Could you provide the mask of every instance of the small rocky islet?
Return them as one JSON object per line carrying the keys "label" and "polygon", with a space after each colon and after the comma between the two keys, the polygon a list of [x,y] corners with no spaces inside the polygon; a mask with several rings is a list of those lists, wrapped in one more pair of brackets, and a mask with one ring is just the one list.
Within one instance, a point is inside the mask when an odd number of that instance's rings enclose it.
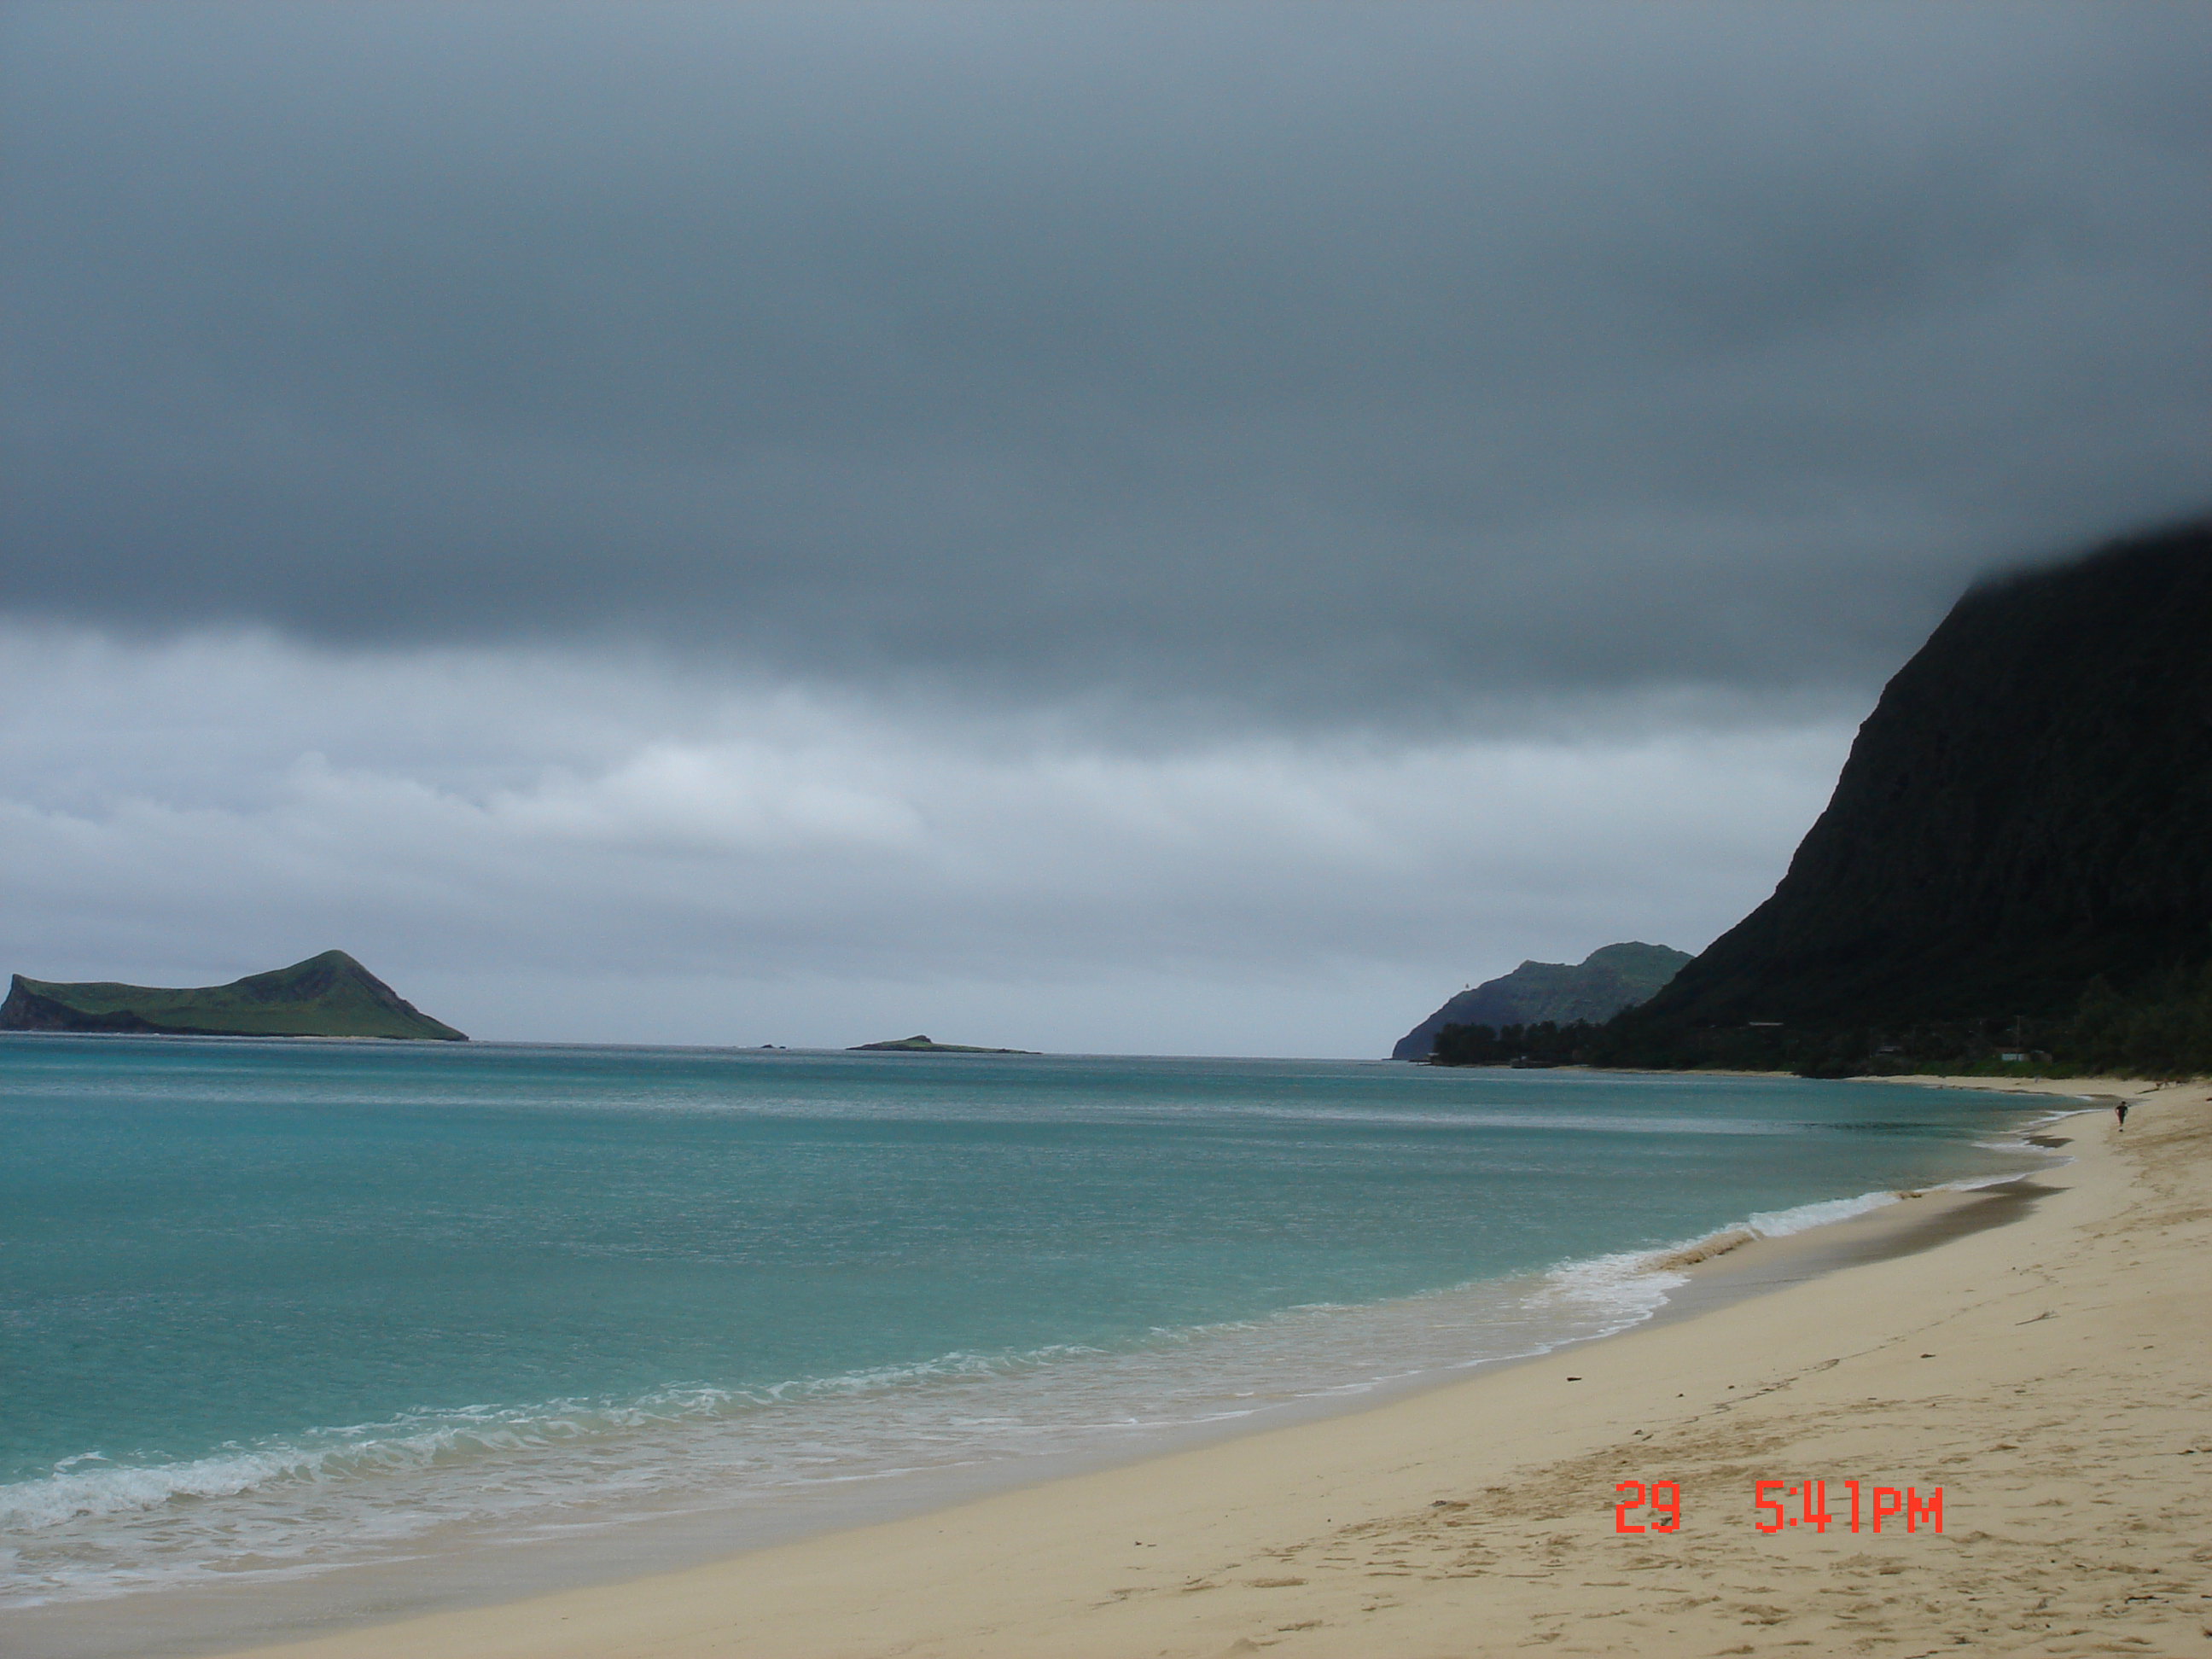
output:
{"label": "small rocky islet", "polygon": [[1033,1054],[1040,1051],[938,1042],[927,1036],[919,1034],[902,1039],[880,1041],[850,1046],[847,1052],[943,1053],[980,1054]]}

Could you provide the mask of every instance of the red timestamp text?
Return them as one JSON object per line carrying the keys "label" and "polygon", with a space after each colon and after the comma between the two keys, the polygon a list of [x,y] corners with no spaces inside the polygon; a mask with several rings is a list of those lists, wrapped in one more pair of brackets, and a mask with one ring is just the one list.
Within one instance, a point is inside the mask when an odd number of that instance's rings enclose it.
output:
{"label": "red timestamp text", "polygon": [[[1616,1534],[1670,1533],[1680,1530],[1682,1522],[1681,1499],[1679,1483],[1672,1481],[1645,1483],[1631,1480],[1619,1482],[1614,1488],[1616,1498],[1622,1499],[1615,1504]],[[1642,1522],[1632,1522],[1627,1518],[1630,1510],[1644,1509],[1664,1518]]]}
{"label": "red timestamp text", "polygon": [[[1832,1528],[1854,1533],[1943,1531],[1943,1488],[1891,1487],[1854,1480],[1834,1481],[1817,1478],[1794,1483],[1778,1480],[1754,1482],[1753,1496],[1756,1530],[1771,1534],[1801,1528],[1822,1534]],[[1631,1480],[1619,1482],[1613,1489],[1616,1534],[1672,1534],[1683,1529],[1684,1510],[1680,1484],[1673,1480],[1646,1482]]]}
{"label": "red timestamp text", "polygon": [[1775,1533],[1802,1526],[1820,1534],[1839,1523],[1853,1533],[1882,1533],[1886,1520],[1893,1532],[1899,1520],[1907,1534],[1927,1528],[1939,1534],[1943,1530],[1943,1490],[1936,1486],[1923,1496],[1914,1487],[1894,1488],[1851,1480],[1838,1482],[1840,1507],[1831,1509],[1827,1480],[1809,1480],[1796,1484],[1777,1480],[1754,1483],[1753,1508],[1761,1516],[1756,1528],[1762,1533]]}

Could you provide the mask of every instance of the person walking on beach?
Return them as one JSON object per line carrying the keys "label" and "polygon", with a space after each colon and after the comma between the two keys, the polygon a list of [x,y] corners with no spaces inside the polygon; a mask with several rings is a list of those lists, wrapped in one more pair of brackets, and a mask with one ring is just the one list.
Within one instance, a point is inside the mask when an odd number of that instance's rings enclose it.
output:
{"label": "person walking on beach", "polygon": [[2116,1099],[2115,1108],[2118,1127],[2124,1131],[2126,1122],[2130,1102],[2124,1098]]}

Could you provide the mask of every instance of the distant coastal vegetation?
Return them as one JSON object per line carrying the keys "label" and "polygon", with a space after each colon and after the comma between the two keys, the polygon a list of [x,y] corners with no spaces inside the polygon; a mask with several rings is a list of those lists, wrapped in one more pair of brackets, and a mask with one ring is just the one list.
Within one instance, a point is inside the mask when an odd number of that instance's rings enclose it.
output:
{"label": "distant coastal vegetation", "polygon": [[279,969],[247,976],[225,985],[195,988],[151,988],[111,982],[49,982],[14,975],[5,1003],[0,1005],[0,1030],[85,1033],[398,1038],[465,1042],[465,1034],[419,1012],[344,951],[332,950]]}
{"label": "distant coastal vegetation", "polygon": [[1583,1062],[1613,1066],[1778,1068],[1822,1076],[1930,1073],[2191,1076],[2212,1072],[2212,520],[2199,520],[2113,544],[2076,561],[1981,585],[1967,593],[1887,688],[1859,732],[1828,807],[1807,835],[1775,893],[1644,1003],[1609,1018],[1445,1024],[1434,1038],[1435,1063]]}

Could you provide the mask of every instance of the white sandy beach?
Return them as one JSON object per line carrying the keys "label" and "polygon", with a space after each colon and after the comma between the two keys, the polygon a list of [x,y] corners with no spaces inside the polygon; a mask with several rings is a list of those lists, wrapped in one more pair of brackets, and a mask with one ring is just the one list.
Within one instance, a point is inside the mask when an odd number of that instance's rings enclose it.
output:
{"label": "white sandy beach", "polygon": [[[362,1629],[258,1651],[261,1659],[1208,1659],[1216,1655],[1459,1656],[1525,1652],[1653,1655],[2202,1654],[2212,1643],[2212,1094],[2203,1087],[2077,1079],[2026,1089],[2131,1096],[2138,1103],[2123,1134],[2108,1110],[2070,1117],[2053,1131],[2074,1161],[1991,1195],[1934,1194],[1795,1238],[1757,1243],[1699,1269],[1773,1281],[1761,1294],[1657,1324],[1369,1410],[1001,1494],[933,1514],[756,1552],[700,1569]],[[1942,1495],[1942,1528],[1758,1531],[1754,1482],[1825,1480],[1830,1509],[1848,1510],[1845,1483]],[[1679,1482],[1680,1531],[1616,1532],[1617,1484]]]}

